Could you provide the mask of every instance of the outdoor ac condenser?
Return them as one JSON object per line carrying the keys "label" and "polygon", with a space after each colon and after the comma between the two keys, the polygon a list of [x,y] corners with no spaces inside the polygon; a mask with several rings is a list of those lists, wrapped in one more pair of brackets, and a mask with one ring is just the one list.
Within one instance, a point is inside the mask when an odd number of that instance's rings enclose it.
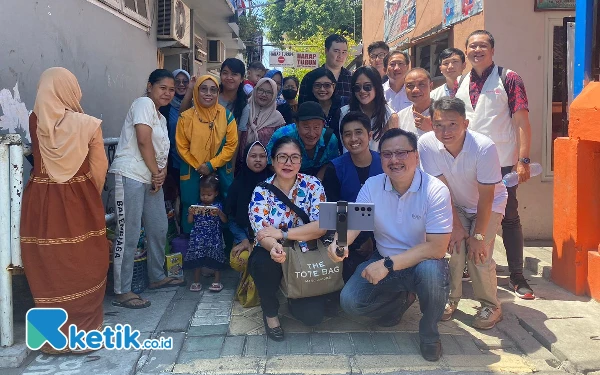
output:
{"label": "outdoor ac condenser", "polygon": [[178,47],[189,48],[191,39],[190,34],[191,20],[189,7],[184,4],[182,0],[158,0],[157,25],[157,38],[163,40],[168,40],[175,41]]}

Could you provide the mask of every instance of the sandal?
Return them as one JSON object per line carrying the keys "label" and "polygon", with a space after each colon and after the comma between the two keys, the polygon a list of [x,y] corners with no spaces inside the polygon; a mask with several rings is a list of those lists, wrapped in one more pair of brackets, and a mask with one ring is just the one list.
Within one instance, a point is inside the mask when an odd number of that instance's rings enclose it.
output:
{"label": "sandal", "polygon": [[202,285],[199,283],[192,283],[190,286],[189,290],[192,292],[198,292],[202,290]]}
{"label": "sandal", "polygon": [[152,290],[156,290],[158,289],[174,287],[181,286],[186,286],[186,284],[185,280],[180,279],[176,278],[167,278],[165,279],[169,279],[169,280],[157,286],[152,287],[148,287],[148,289]]}
{"label": "sandal", "polygon": [[116,307],[120,307],[132,309],[140,309],[148,307],[152,304],[151,303],[150,301],[146,301],[142,304],[135,304],[131,303],[131,301],[138,300],[143,301],[143,299],[138,296],[139,297],[134,297],[127,299],[123,301],[114,300],[112,301],[112,305]]}
{"label": "sandal", "polygon": [[220,292],[224,288],[222,284],[220,283],[212,283],[209,289],[212,292]]}

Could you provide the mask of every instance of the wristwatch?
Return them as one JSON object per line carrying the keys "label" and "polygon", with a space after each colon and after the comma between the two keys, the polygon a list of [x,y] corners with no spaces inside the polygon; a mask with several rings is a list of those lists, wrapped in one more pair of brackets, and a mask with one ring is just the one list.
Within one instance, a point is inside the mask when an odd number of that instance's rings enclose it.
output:
{"label": "wristwatch", "polygon": [[524,158],[519,158],[519,162],[520,161],[525,164],[530,164],[531,161],[530,158],[526,158],[526,157]]}
{"label": "wristwatch", "polygon": [[483,241],[485,237],[485,236],[479,233],[475,233],[472,237],[479,241]]}
{"label": "wristwatch", "polygon": [[393,262],[389,256],[388,256],[384,258],[384,265],[388,270],[390,273],[394,271],[393,266]]}
{"label": "wristwatch", "polygon": [[281,242],[287,241],[288,237],[288,227],[286,226],[282,227],[284,228],[280,228],[280,229],[282,233],[282,238]]}

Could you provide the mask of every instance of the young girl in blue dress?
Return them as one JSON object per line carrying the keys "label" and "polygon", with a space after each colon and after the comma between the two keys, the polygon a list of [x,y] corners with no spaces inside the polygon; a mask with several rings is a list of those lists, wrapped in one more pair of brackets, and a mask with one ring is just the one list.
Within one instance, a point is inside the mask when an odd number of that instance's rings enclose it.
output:
{"label": "young girl in blue dress", "polygon": [[200,280],[202,267],[214,270],[214,281],[208,290],[212,292],[219,292],[224,288],[220,281],[220,270],[225,269],[226,261],[224,249],[225,245],[222,233],[221,223],[227,223],[227,217],[223,212],[223,204],[216,199],[219,195],[219,179],[214,175],[205,175],[200,180],[200,203],[196,206],[208,206],[208,208],[202,208],[191,206],[188,211],[188,222],[194,224],[190,234],[189,247],[184,259],[186,268],[194,268],[194,281],[190,287],[190,291],[200,291],[202,287]]}

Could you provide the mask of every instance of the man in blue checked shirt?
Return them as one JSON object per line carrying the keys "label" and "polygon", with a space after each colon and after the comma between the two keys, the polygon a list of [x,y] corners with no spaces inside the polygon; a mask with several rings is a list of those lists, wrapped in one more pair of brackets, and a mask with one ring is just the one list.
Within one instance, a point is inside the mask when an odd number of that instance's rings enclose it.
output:
{"label": "man in blue checked shirt", "polygon": [[299,140],[302,147],[302,162],[300,173],[316,176],[321,167],[338,156],[339,156],[338,141],[336,136],[331,128],[325,128],[325,115],[319,103],[315,102],[306,102],[300,105],[298,112],[298,124],[290,124],[280,128],[274,132],[267,146],[267,151],[269,155],[268,159],[270,164],[272,147],[276,140],[284,136],[289,136]]}

